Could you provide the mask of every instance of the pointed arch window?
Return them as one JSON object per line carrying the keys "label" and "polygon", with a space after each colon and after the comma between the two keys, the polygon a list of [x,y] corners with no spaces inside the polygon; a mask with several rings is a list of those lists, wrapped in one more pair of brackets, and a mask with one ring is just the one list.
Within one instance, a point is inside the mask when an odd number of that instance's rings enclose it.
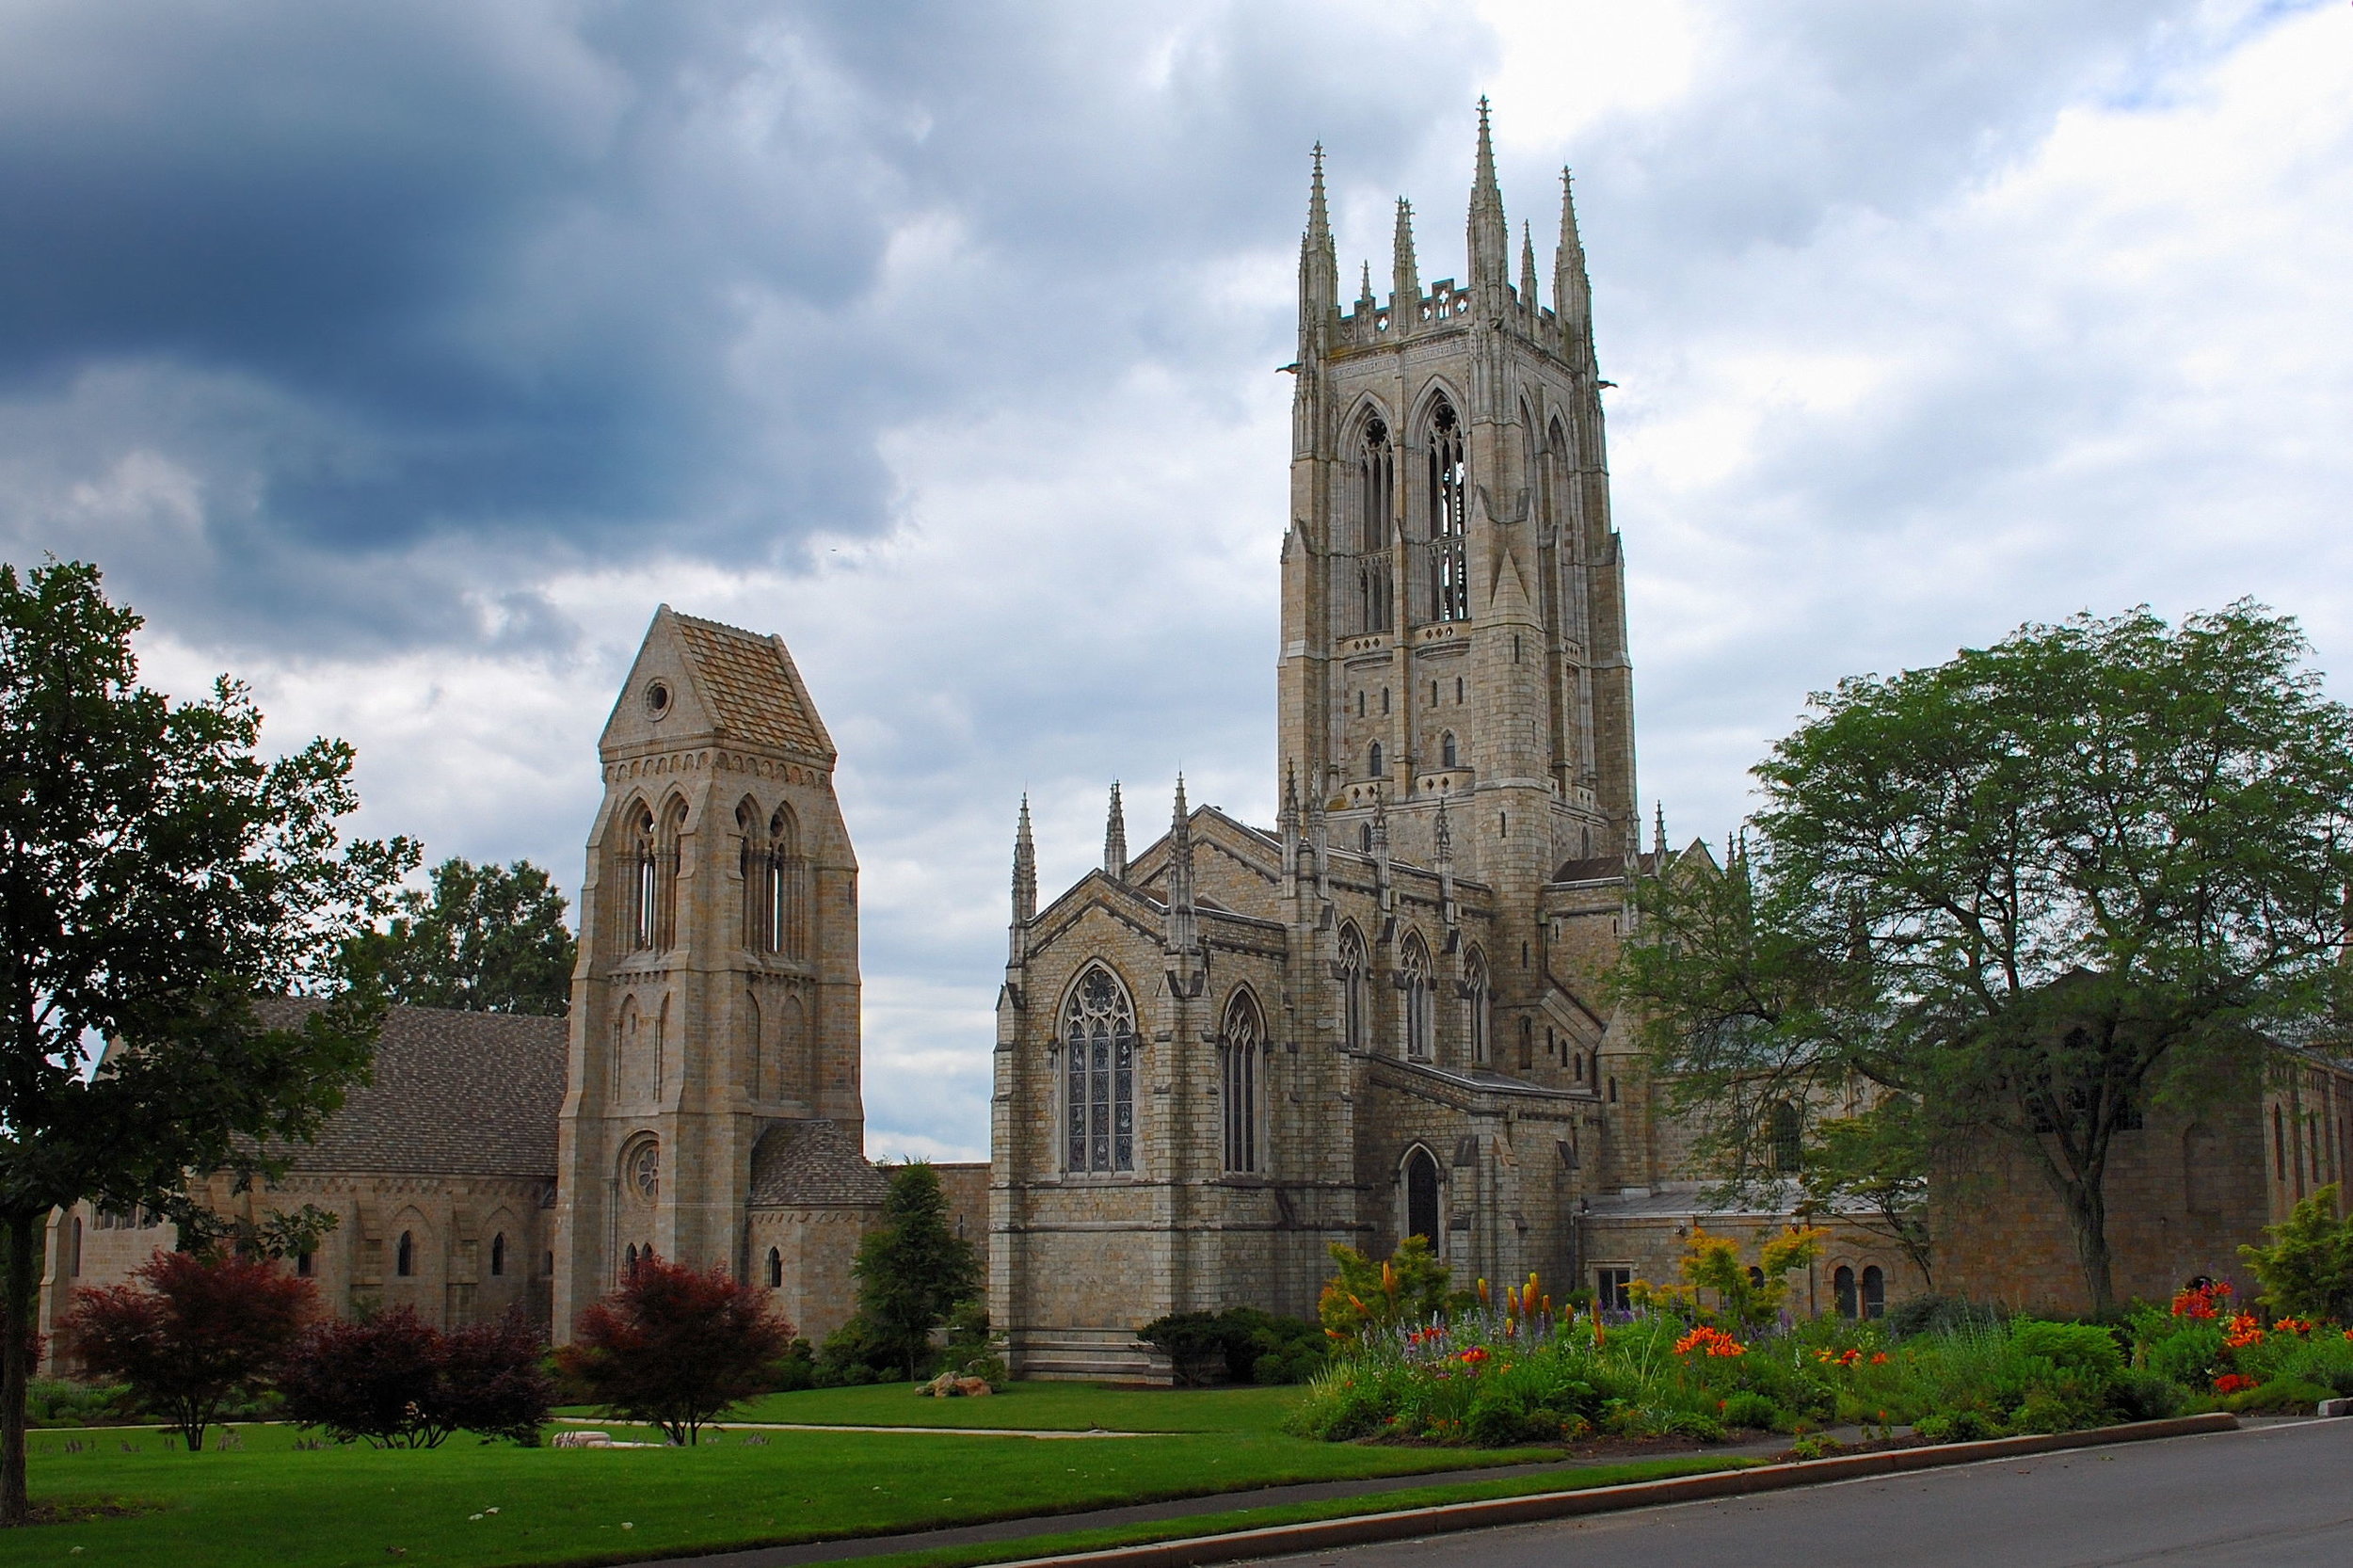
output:
{"label": "pointed arch window", "polygon": [[1488,1064],[1490,1050],[1491,1008],[1491,989],[1487,965],[1481,951],[1474,947],[1465,958],[1463,994],[1465,1005],[1465,1032],[1471,1064],[1482,1066]]}
{"label": "pointed arch window", "polygon": [[1441,745],[1442,768],[1452,769],[1458,766],[1458,743],[1454,732],[1447,731],[1442,735]]}
{"label": "pointed arch window", "polygon": [[505,1273],[506,1256],[506,1240],[503,1233],[495,1234],[490,1247],[489,1272],[492,1276],[502,1276]]}
{"label": "pointed arch window", "polygon": [[1065,1097],[1065,1168],[1072,1172],[1128,1172],[1134,1169],[1134,1061],[1136,1048],[1134,1013],[1128,990],[1105,966],[1092,966],[1072,988],[1063,1009]]}
{"label": "pointed arch window", "polygon": [[1398,984],[1403,995],[1403,1053],[1410,1059],[1426,1060],[1431,1056],[1434,1024],[1434,1003],[1430,957],[1426,947],[1417,933],[1409,937],[1403,949]]}
{"label": "pointed arch window", "polygon": [[1354,1052],[1366,1049],[1369,1034],[1368,955],[1362,936],[1353,924],[1343,927],[1339,946],[1339,973],[1343,1047]]}
{"label": "pointed arch window", "polygon": [[628,1246],[625,1253],[623,1276],[624,1280],[634,1280],[638,1272],[640,1258],[639,1249],[632,1243]]}
{"label": "pointed arch window", "polygon": [[397,1240],[395,1250],[395,1272],[397,1277],[412,1277],[415,1273],[415,1252],[413,1232],[404,1231]]}
{"label": "pointed arch window", "polygon": [[783,1283],[783,1263],[779,1248],[771,1247],[766,1255],[766,1277],[768,1288],[779,1289]]}
{"label": "pointed arch window", "polygon": [[1260,1100],[1265,1032],[1262,1016],[1253,997],[1245,990],[1238,991],[1227,1006],[1221,1039],[1225,1169],[1230,1173],[1255,1173],[1258,1168]]}
{"label": "pointed arch window", "polygon": [[661,887],[660,865],[656,843],[654,820],[650,808],[640,803],[633,812],[625,854],[630,902],[630,935],[632,947],[640,951],[656,946]]}
{"label": "pointed arch window", "polygon": [[1801,1160],[1802,1119],[1799,1108],[1788,1100],[1781,1100],[1773,1105],[1769,1115],[1768,1138],[1772,1167],[1777,1174],[1794,1174],[1800,1169]]}
{"label": "pointed arch window", "polygon": [[1369,776],[1375,778],[1385,777],[1385,760],[1383,743],[1375,742],[1370,744],[1369,755]]}
{"label": "pointed arch window", "polygon": [[1364,558],[1359,567],[1360,621],[1363,632],[1372,632],[1389,630],[1391,616],[1391,584],[1385,553],[1393,535],[1394,456],[1388,430],[1384,421],[1375,415],[1366,421],[1358,459],[1360,536],[1358,545]]}
{"label": "pointed arch window", "polygon": [[1451,404],[1441,398],[1432,413],[1428,442],[1429,537],[1431,544],[1433,616],[1441,622],[1468,619],[1466,556],[1466,466],[1465,434]]}
{"label": "pointed arch window", "polygon": [[1440,1173],[1436,1160],[1428,1149],[1417,1144],[1409,1152],[1404,1164],[1405,1213],[1404,1236],[1419,1236],[1428,1242],[1433,1254],[1440,1249]]}
{"label": "pointed arch window", "polygon": [[753,952],[797,959],[807,957],[807,869],[800,850],[797,822],[788,806],[779,805],[762,828],[752,802],[746,801],[738,809],[744,900],[744,945]]}
{"label": "pointed arch window", "polygon": [[652,945],[665,950],[676,946],[678,938],[678,888],[688,808],[683,799],[673,799],[665,809],[657,848],[658,898],[655,934]]}

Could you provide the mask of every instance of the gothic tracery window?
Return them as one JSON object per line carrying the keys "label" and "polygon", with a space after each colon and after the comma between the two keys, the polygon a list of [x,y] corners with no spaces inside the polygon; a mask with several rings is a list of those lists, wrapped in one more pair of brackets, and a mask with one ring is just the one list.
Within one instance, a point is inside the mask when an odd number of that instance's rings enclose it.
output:
{"label": "gothic tracery window", "polygon": [[1339,948],[1342,1029],[1344,1048],[1363,1051],[1368,1038],[1368,956],[1362,936],[1353,924],[1342,928]]}
{"label": "gothic tracery window", "polygon": [[795,959],[807,957],[807,870],[799,846],[797,824],[789,808],[780,805],[762,828],[751,801],[739,806],[737,819],[742,837],[741,863],[744,903],[744,945],[752,951]]}
{"label": "gothic tracery window", "polygon": [[1070,992],[1063,1012],[1065,1095],[1065,1169],[1074,1172],[1126,1172],[1134,1170],[1134,1074],[1136,1044],[1133,1005],[1125,987],[1103,965],[1091,967]]}
{"label": "gothic tracery window", "polygon": [[1428,440],[1429,534],[1432,560],[1432,604],[1434,620],[1458,621],[1469,618],[1465,543],[1466,461],[1464,433],[1451,404],[1441,399],[1433,412]]}
{"label": "gothic tracery window", "polygon": [[1404,1050],[1408,1059],[1426,1060],[1431,1056],[1434,1026],[1434,1006],[1430,956],[1417,932],[1406,940],[1401,961],[1401,987],[1403,1001]]}
{"label": "gothic tracery window", "polygon": [[1219,1043],[1223,1074],[1224,1149],[1225,1170],[1234,1173],[1250,1173],[1258,1170],[1259,1115],[1265,1031],[1258,1008],[1247,991],[1238,991],[1227,1007]]}

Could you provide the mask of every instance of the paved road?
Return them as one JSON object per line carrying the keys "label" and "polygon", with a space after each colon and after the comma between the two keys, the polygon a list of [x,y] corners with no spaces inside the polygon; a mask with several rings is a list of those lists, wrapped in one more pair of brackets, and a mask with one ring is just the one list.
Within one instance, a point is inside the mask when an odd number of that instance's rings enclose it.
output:
{"label": "paved road", "polygon": [[1479,1568],[2353,1568],[2353,1419],[2337,1419],[2072,1451],[1782,1493],[1274,1559],[1271,1568],[1428,1568],[1468,1562]]}

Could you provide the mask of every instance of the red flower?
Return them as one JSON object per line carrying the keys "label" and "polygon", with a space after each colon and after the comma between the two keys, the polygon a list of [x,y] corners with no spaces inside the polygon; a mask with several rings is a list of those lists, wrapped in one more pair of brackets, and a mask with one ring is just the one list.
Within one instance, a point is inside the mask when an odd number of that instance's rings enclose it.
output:
{"label": "red flower", "polygon": [[2213,1386],[2217,1394],[2227,1395],[2258,1386],[2257,1380],[2250,1376],[2238,1373],[2228,1373],[2217,1379]]}

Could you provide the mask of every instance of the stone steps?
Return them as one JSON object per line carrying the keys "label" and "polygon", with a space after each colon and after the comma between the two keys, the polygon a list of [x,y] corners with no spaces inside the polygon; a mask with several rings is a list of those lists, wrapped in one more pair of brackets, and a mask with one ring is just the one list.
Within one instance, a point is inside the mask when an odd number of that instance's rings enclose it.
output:
{"label": "stone steps", "polygon": [[1173,1366],[1163,1352],[1137,1341],[1131,1330],[1066,1328],[1061,1329],[1016,1331],[1009,1336],[1009,1368],[1017,1377],[1039,1380],[1104,1382],[1168,1385],[1174,1383]]}

